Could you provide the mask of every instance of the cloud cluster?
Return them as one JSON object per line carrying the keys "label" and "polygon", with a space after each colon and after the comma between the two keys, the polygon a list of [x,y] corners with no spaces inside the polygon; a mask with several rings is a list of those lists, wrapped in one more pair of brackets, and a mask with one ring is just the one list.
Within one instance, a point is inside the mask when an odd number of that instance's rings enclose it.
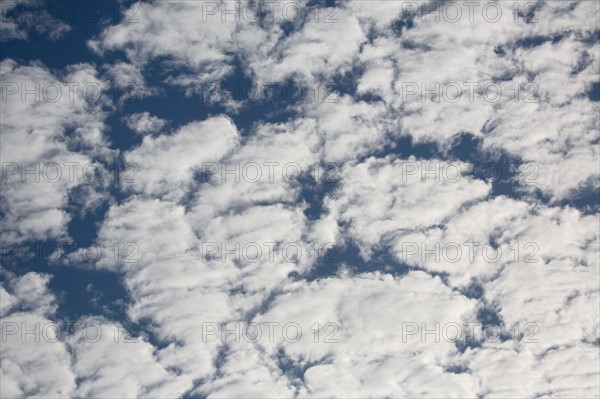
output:
{"label": "cloud cluster", "polygon": [[2,80],[1,140],[3,213],[5,218],[2,229],[3,239],[9,242],[66,238],[66,226],[71,217],[66,210],[70,193],[76,188],[81,188],[79,197],[84,209],[95,206],[98,202],[103,183],[93,184],[95,171],[104,169],[100,162],[109,163],[115,155],[109,150],[103,133],[105,113],[104,107],[110,100],[102,94],[107,84],[98,77],[96,69],[88,64],[78,64],[70,66],[58,77],[39,62],[21,66],[15,60],[5,59],[0,65],[0,72]]}
{"label": "cloud cluster", "polygon": [[[3,229],[2,240],[23,241],[67,238],[70,198],[76,193],[86,210],[102,202],[107,205],[94,244],[112,254],[116,242],[126,251],[94,262],[93,268],[118,274],[127,292],[124,320],[114,321],[91,315],[80,318],[70,332],[55,342],[26,343],[15,333],[2,346],[2,396],[165,397],[192,395],[211,397],[588,397],[598,394],[599,284],[598,217],[561,203],[598,184],[598,103],[587,94],[598,77],[597,2],[539,2],[531,15],[515,13],[510,3],[487,2],[481,6],[498,10],[502,17],[493,22],[479,11],[449,22],[446,3],[349,1],[331,6],[285,2],[270,12],[236,20],[230,12],[236,2],[136,2],[123,12],[136,15],[137,24],[124,20],[107,27],[87,44],[108,63],[102,68],[81,63],[53,72],[38,61],[25,66],[9,59],[1,62],[2,92]],[[180,87],[186,96],[196,96],[205,84],[235,77],[258,83],[294,83],[312,90],[302,101],[280,105],[290,116],[274,123],[257,116],[252,126],[223,114],[168,123],[140,105],[120,120],[142,140],[121,152],[109,149],[104,119],[117,108],[103,94],[109,85],[138,87],[138,100],[165,93],[152,87],[164,84]],[[3,323],[51,323],[59,304],[48,286],[50,276],[33,272],[18,276],[2,270],[1,302]],[[108,201],[103,185],[91,187],[82,174],[52,182],[21,179],[21,170],[3,167],[111,161],[115,158],[135,167],[135,183],[117,186],[119,200]],[[514,181],[511,197],[497,194],[495,182],[472,175],[473,161],[453,158],[457,138],[465,134],[474,137],[477,155],[533,163],[538,169],[534,186]],[[501,328],[505,334],[447,339],[448,327],[468,323]],[[313,251],[331,243],[338,250],[360,249],[357,258],[342,253],[330,269]],[[240,339],[227,323],[263,325],[262,337]],[[226,98],[208,102],[229,112],[248,106]],[[86,336],[90,323],[103,332],[95,341]],[[417,155],[416,146],[426,143],[434,156]],[[324,99],[313,96],[317,87],[333,88]],[[93,101],[82,85],[99,90]],[[393,147],[405,140],[412,148]],[[238,2],[243,7],[266,2]],[[9,24],[13,36],[24,35]],[[283,249],[292,242],[293,256]],[[71,93],[68,82],[80,82]]]}
{"label": "cloud cluster", "polygon": [[28,40],[32,30],[41,35],[47,35],[53,40],[60,39],[73,28],[61,20],[54,17],[37,4],[35,0],[15,0],[8,2],[4,2],[0,10],[0,15],[2,22],[0,25],[0,41],[5,42],[13,40]]}
{"label": "cloud cluster", "polygon": [[358,92],[379,95],[398,112],[403,132],[419,140],[434,140],[447,147],[458,134],[468,132],[482,139],[483,149],[494,152],[504,152],[524,161],[538,163],[543,171],[536,187],[557,200],[567,197],[598,175],[597,165],[598,105],[586,95],[596,81],[599,65],[597,40],[591,40],[598,25],[585,15],[599,15],[598,3],[582,1],[573,5],[552,1],[542,3],[534,16],[536,24],[515,16],[515,8],[509,3],[494,3],[501,18],[491,21],[483,12],[485,3],[472,14],[464,14],[457,20],[448,20],[443,11],[429,14],[419,13],[411,19],[412,26],[397,37],[390,28],[380,30],[381,34],[364,46],[359,56],[365,69],[358,82]]}
{"label": "cloud cluster", "polygon": [[51,319],[57,307],[53,293],[47,287],[49,276],[31,272],[19,277],[12,275],[2,268],[0,270],[4,281],[0,287],[0,299],[2,303],[2,343],[0,351],[2,358],[0,373],[2,379],[1,396],[6,397],[28,397],[32,396],[49,397],[68,397],[75,391],[75,377],[70,367],[70,354],[66,345],[59,340],[53,328],[43,329],[52,323]]}

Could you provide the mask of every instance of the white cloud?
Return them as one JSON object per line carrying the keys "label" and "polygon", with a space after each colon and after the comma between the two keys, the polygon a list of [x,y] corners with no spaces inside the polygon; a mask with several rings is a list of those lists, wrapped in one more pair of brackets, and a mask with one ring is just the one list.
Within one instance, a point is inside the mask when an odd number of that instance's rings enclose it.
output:
{"label": "white cloud", "polygon": [[422,5],[428,3],[427,1],[421,1],[419,2],[402,0],[386,2],[367,2],[360,0],[352,0],[344,3],[344,6],[352,11],[353,14],[366,25],[373,24],[377,30],[385,30],[394,21],[399,19],[404,15],[411,11],[415,11],[417,5]]}
{"label": "white cloud", "polygon": [[[482,139],[484,150],[503,151],[518,159],[537,164],[542,170],[538,184],[525,190],[540,189],[556,200],[569,197],[576,190],[598,175],[596,166],[598,155],[594,142],[598,135],[598,105],[587,98],[585,93],[597,79],[599,43],[583,39],[592,35],[597,26],[589,16],[599,14],[598,3],[581,1],[571,7],[559,2],[545,2],[535,16],[538,22],[527,24],[521,20],[515,21],[512,3],[497,3],[493,8],[500,7],[501,17],[496,23],[489,22],[492,15],[484,12],[485,3],[475,8],[472,23],[464,5],[460,21],[451,22],[445,12],[417,13],[412,29],[405,29],[400,37],[393,36],[389,30],[379,29],[380,36],[364,46],[359,58],[366,69],[359,79],[358,92],[378,94],[395,109],[403,132],[420,141],[436,141],[445,148],[459,133],[468,132]],[[519,42],[546,37],[545,44],[520,48]],[[554,36],[560,36],[556,43],[549,40]],[[502,96],[495,101],[495,94],[501,92]],[[582,20],[578,26],[574,20]],[[527,5],[520,3],[521,10]]]}
{"label": "white cloud", "polygon": [[140,67],[155,59],[164,59],[167,76],[166,80],[187,88],[188,86],[221,79],[232,72],[232,68],[229,64],[233,58],[229,52],[235,48],[234,35],[241,28],[233,21],[222,23],[219,15],[211,17],[207,9],[209,2],[184,2],[176,3],[150,2],[136,2],[124,15],[129,15],[137,22],[133,23],[126,18],[121,24],[108,27],[99,37],[89,42],[91,48],[100,53],[116,50],[123,50],[131,63]]}
{"label": "white cloud", "polygon": [[167,121],[158,117],[151,115],[147,112],[142,112],[140,113],[135,113],[127,116],[123,118],[126,126],[137,133],[143,135],[156,133],[160,131],[164,128],[167,123]]}
{"label": "white cloud", "polygon": [[161,93],[157,88],[149,87],[143,74],[140,67],[134,64],[123,62],[118,62],[107,67],[107,73],[111,80],[112,84],[113,97],[117,97],[121,103],[127,101],[132,102],[135,100],[155,94],[157,95]]}
{"label": "white cloud", "polygon": [[[467,397],[475,395],[476,383],[468,374],[455,374],[444,371],[456,350],[453,344],[432,336],[425,340],[420,333],[410,336],[402,329],[403,323],[425,323],[432,330],[435,323],[461,322],[472,319],[476,302],[453,292],[438,279],[421,272],[413,272],[405,276],[396,278],[383,274],[364,274],[349,278],[331,278],[312,283],[299,282],[288,286],[282,294],[275,299],[270,309],[256,318],[256,322],[276,321],[281,323],[296,322],[302,327],[303,335],[298,343],[287,342],[281,333],[276,334],[275,343],[260,342],[273,357],[281,348],[289,359],[307,367],[299,392],[301,396],[318,397],[346,397],[383,396],[406,397],[429,396]],[[331,337],[333,329],[324,327],[327,322],[335,323],[340,330]],[[319,338],[315,340],[314,325],[317,321],[321,327]],[[327,336],[336,342],[324,342]]]}
{"label": "white cloud", "polygon": [[[522,265],[528,263],[522,270],[527,273],[533,273],[537,268],[535,260],[546,263],[569,259],[574,264],[593,264],[594,240],[597,236],[595,218],[591,216],[582,216],[578,211],[571,209],[549,208],[503,197],[498,197],[492,200],[480,202],[455,214],[442,226],[434,226],[424,229],[419,228],[407,229],[395,237],[394,250],[399,259],[410,264],[422,266],[431,271],[448,273],[450,282],[458,286],[467,286],[472,278],[485,280],[493,277],[508,264],[515,263]],[[433,254],[427,255],[425,250],[433,250],[437,244],[440,248],[437,252],[437,259]],[[546,271],[550,272],[549,266],[544,266]]]}
{"label": "white cloud", "polygon": [[[459,172],[469,170],[466,163],[450,163],[434,160],[418,161],[414,158],[402,160],[389,157],[382,159],[369,158],[365,162],[355,165],[346,165],[341,172],[341,187],[333,193],[327,204],[329,210],[338,216],[339,223],[347,223],[347,229],[350,236],[361,244],[363,255],[368,255],[372,247],[383,245],[396,234],[406,230],[417,230],[444,223],[457,211],[472,202],[486,198],[491,186],[480,180],[471,179]],[[428,175],[428,171],[435,171],[439,171]]]}
{"label": "white cloud", "polygon": [[53,40],[59,39],[71,30],[70,26],[59,19],[56,19],[34,1],[36,0],[16,0],[8,2],[4,2],[1,8],[0,41],[5,42],[12,40],[28,40],[29,34],[32,30],[37,32],[38,34],[47,35]]}
{"label": "white cloud", "polygon": [[256,126],[252,135],[220,162],[206,162],[202,169],[206,174],[191,203],[194,225],[201,226],[217,215],[231,208],[244,208],[255,203],[267,204],[278,203],[293,204],[298,198],[300,186],[298,182],[300,178],[314,175],[313,169],[319,160],[317,151],[319,144],[313,121],[300,119],[290,123],[274,124],[261,123]]}
{"label": "white cloud", "polygon": [[[8,241],[17,241],[67,237],[66,225],[70,218],[66,210],[69,192],[76,187],[90,186],[92,196],[88,199],[93,203],[93,191],[102,192],[103,184],[93,184],[93,171],[103,167],[90,165],[96,160],[110,161],[113,156],[103,135],[105,114],[101,108],[108,100],[101,95],[107,84],[98,78],[95,68],[87,64],[78,64],[67,67],[61,76],[55,76],[41,62],[22,66],[7,58],[0,65],[2,80],[2,145],[1,154],[3,165],[3,210],[6,214],[2,235]],[[72,151],[74,147],[83,148],[81,152]],[[110,176],[104,171],[104,177]]]}
{"label": "white cloud", "polygon": [[274,42],[268,45],[263,44],[247,54],[248,66],[256,80],[263,82],[282,82],[289,78],[293,78],[301,82],[312,86],[318,83],[328,82],[334,75],[349,72],[352,68],[354,60],[357,55],[361,44],[366,41],[366,36],[356,17],[346,10],[339,9],[335,16],[335,21],[328,22],[323,19],[317,20],[310,18],[301,29],[283,38],[278,42]]}
{"label": "white cloud", "polygon": [[201,171],[203,163],[218,161],[234,148],[239,140],[239,134],[235,126],[230,119],[224,116],[219,116],[200,122],[193,122],[181,127],[171,135],[162,135],[157,137],[145,136],[140,146],[125,153],[125,159],[138,167],[139,173],[134,178],[139,181],[125,186],[133,192],[142,192],[157,196],[163,196],[168,199],[179,199],[189,189],[189,185],[193,182],[194,173]]}
{"label": "white cloud", "polygon": [[316,131],[323,140],[320,150],[324,161],[337,163],[350,161],[359,156],[364,156],[384,146],[387,142],[387,134],[398,130],[396,124],[391,120],[386,107],[382,102],[370,103],[355,100],[349,95],[340,96],[332,93],[322,92],[321,98],[317,100],[311,97],[301,108],[303,115],[314,120]]}
{"label": "white cloud", "polygon": [[121,205],[111,208],[99,232],[99,244],[108,250],[115,240],[122,243],[133,243],[137,247],[135,262],[114,262],[113,258],[105,258],[97,265],[124,273],[124,281],[132,300],[128,310],[129,319],[137,322],[148,320],[157,339],[166,346],[155,354],[157,359],[164,368],[179,370],[176,382],[180,390],[187,391],[193,387],[193,382],[199,378],[205,378],[214,371],[214,360],[217,355],[219,343],[214,340],[203,342],[199,332],[204,321],[219,322],[234,317],[234,312],[230,305],[227,287],[230,280],[235,280],[240,272],[231,262],[203,262],[197,239],[185,218],[184,208],[170,202],[133,198]]}
{"label": "white cloud", "polygon": [[50,276],[31,272],[19,277],[14,276],[4,270],[0,269],[7,278],[7,283],[3,283],[1,289],[3,306],[2,311],[2,343],[0,350],[2,361],[0,368],[0,376],[2,383],[0,390],[1,397],[70,397],[75,389],[75,377],[70,368],[70,355],[67,347],[56,333],[58,324],[51,320],[56,309],[55,298],[47,286]]}
{"label": "white cloud", "polygon": [[479,394],[491,397],[524,397],[541,396],[566,398],[571,397],[592,397],[598,393],[598,387],[597,376],[599,372],[597,348],[591,345],[552,349],[542,355],[536,355],[529,351],[522,351],[518,348],[509,348],[504,345],[485,349],[467,352],[466,357],[472,360],[470,367],[473,372],[480,376],[481,384]]}
{"label": "white cloud", "polygon": [[285,398],[294,397],[295,390],[278,366],[275,358],[257,349],[255,345],[242,340],[238,343],[232,343],[224,361],[220,368],[220,374],[199,387],[194,393],[206,395],[211,398],[253,398],[257,397],[276,398]]}
{"label": "white cloud", "polygon": [[[159,94],[146,80],[151,63],[159,62],[164,82],[181,87],[186,95],[204,90],[202,85],[229,77],[239,61],[245,74],[257,83],[295,81],[312,89],[346,73],[356,79],[358,99],[347,86],[334,103],[312,98],[286,108],[298,116],[281,123],[260,122],[240,131],[228,116],[217,116],[165,130],[166,121],[143,111],[125,117],[126,126],[144,136],[140,145],[125,152],[124,159],[138,166],[137,183],[121,187],[128,199],[112,203],[100,225],[97,242],[106,254],[95,266],[120,274],[128,293],[127,319],[142,326],[138,343],[115,342],[108,333],[96,344],[79,339],[70,345],[3,345],[2,395],[150,396],[199,395],[214,397],[270,396],[275,397],[453,397],[592,396],[598,394],[598,218],[555,204],[597,177],[598,106],[584,94],[597,79],[599,43],[588,39],[597,33],[597,2],[540,2],[536,24],[514,20],[510,3],[487,2],[502,9],[503,18],[495,24],[485,20],[476,7],[475,21],[436,21],[434,11],[417,17],[399,33],[391,27],[410,2],[369,3],[354,0],[326,11],[336,11],[334,23],[306,18],[288,27],[279,7],[273,22],[221,21],[220,13],[207,15],[207,2],[152,2],[132,4],[137,23],[121,22],[106,29],[88,45],[99,54],[122,51],[126,57],[105,67],[115,87],[140,86],[140,96]],[[11,162],[107,160],[113,156],[102,135],[105,101],[22,102],[13,94],[2,112],[2,159]],[[502,154],[540,166],[537,185],[517,187],[519,200],[493,196],[492,183],[455,173],[470,169],[468,162],[373,155],[401,136],[418,143],[434,141],[444,152],[462,132],[472,133],[490,155]],[[8,185],[3,194],[8,223],[3,235],[13,240],[65,238],[67,195],[82,182],[65,184]],[[476,321],[482,310],[494,312],[505,324],[535,322],[537,343],[476,341],[469,349],[422,331],[406,338],[402,323],[414,323],[419,328]],[[57,308],[44,276],[32,273],[12,278],[1,289],[3,321],[49,322]],[[294,243],[307,255],[314,244],[356,242],[375,273],[355,271],[352,259],[344,259],[335,276],[306,282],[301,276],[319,263],[313,258],[288,259],[280,252],[270,253],[266,243]],[[299,342],[291,342],[280,335],[254,343],[203,336],[203,322],[297,322],[304,332]],[[81,64],[53,73],[39,63],[23,67],[10,59],[1,63],[3,82],[90,82],[104,90],[107,85],[90,65]],[[323,200],[323,214],[312,220],[305,215],[304,189],[326,189],[319,180],[310,188],[283,176],[283,166],[292,164],[308,175],[322,162],[335,162],[339,183]],[[447,244],[470,241],[491,245],[506,255],[496,262],[462,256],[457,263],[414,255],[402,260],[403,243]],[[444,85],[496,82],[506,95],[497,102],[486,101],[480,88],[471,102],[465,89],[459,102],[423,100],[420,93],[407,97],[407,84]],[[536,83],[535,103],[515,102],[510,90],[524,83]],[[244,258],[238,248],[257,243],[265,251],[259,262]],[[207,99],[234,113],[244,105],[226,96]],[[325,343],[327,321],[339,327],[335,342]],[[378,251],[397,255],[395,264],[378,264]],[[537,245],[537,263],[525,262],[530,242]],[[94,317],[80,320],[98,322],[105,329],[123,325]],[[552,200],[544,205],[532,194],[538,188]],[[219,246],[207,260],[207,242]],[[120,247],[119,259],[113,258],[115,242]],[[318,343],[312,325],[320,324]],[[512,259],[516,243],[521,259]]]}
{"label": "white cloud", "polygon": [[[127,15],[135,15],[136,23],[123,22],[107,28],[95,39],[89,42],[90,47],[99,53],[122,49],[130,62],[141,68],[153,60],[161,60],[165,68],[165,82],[183,87],[187,93],[204,90],[202,84],[219,81],[232,73],[236,53],[245,61],[243,69],[259,83],[283,82],[290,77],[311,85],[328,80],[334,75],[350,71],[361,44],[366,41],[366,35],[356,17],[348,10],[337,8],[320,9],[307,7],[295,1],[280,2],[276,4],[260,4],[257,8],[270,14],[260,25],[255,14],[256,7],[246,2],[225,1],[221,2],[186,2],[175,4],[156,2],[134,4]],[[280,25],[293,20],[301,28],[287,37]],[[237,2],[241,11],[237,23],[234,16],[225,14],[224,10],[233,10]],[[236,109],[240,104],[228,104]],[[303,17],[294,15],[297,10]],[[312,62],[305,62],[308,56]],[[343,41],[345,46],[338,45]]]}
{"label": "white cloud", "polygon": [[109,397],[141,397],[168,398],[182,395],[186,389],[177,383],[176,375],[171,371],[166,370],[156,361],[153,346],[139,337],[131,337],[122,325],[99,318],[89,317],[79,320],[79,328],[75,330],[72,343],[74,363],[73,370],[77,373],[78,381],[76,396],[86,398]]}
{"label": "white cloud", "polygon": [[[124,281],[132,299],[127,315],[134,321],[149,320],[155,328],[154,335],[167,346],[157,351],[156,357],[162,366],[179,370],[177,384],[185,390],[193,387],[193,381],[215,379],[217,357],[222,343],[215,338],[203,343],[200,331],[203,322],[220,322],[250,318],[270,295],[288,280],[288,273],[307,271],[316,258],[310,257],[307,223],[301,207],[294,206],[299,194],[298,185],[293,176],[298,169],[284,172],[285,165],[293,163],[304,173],[310,172],[318,159],[313,152],[318,142],[311,120],[286,124],[263,124],[256,126],[255,134],[241,143],[235,126],[227,118],[220,117],[184,126],[174,133],[153,138],[147,136],[139,147],[126,154],[127,161],[140,161],[140,185],[135,188],[139,194],[120,205],[111,207],[99,231],[98,243],[109,252],[114,242],[136,244],[137,252],[136,263],[117,262],[107,256],[96,266],[124,273]],[[202,184],[192,184],[193,173],[201,171],[202,161],[218,166],[219,172]],[[261,167],[261,178],[255,183],[243,178],[242,169],[252,161]],[[275,246],[290,243],[303,252],[297,260]],[[230,250],[258,244],[262,252],[259,257],[242,251],[232,254]],[[174,153],[182,163],[172,166],[182,173],[169,173],[170,180],[164,179],[166,167],[171,167]],[[208,243],[219,246],[214,259],[206,258]],[[236,163],[240,173],[222,177],[220,169],[235,170]],[[282,382],[274,385],[275,392],[287,392]],[[271,175],[264,163],[276,162]],[[272,366],[274,360],[263,356],[262,361]],[[216,383],[212,389],[223,388],[222,384]],[[148,198],[162,196],[162,200]],[[141,172],[146,164],[146,173]]]}

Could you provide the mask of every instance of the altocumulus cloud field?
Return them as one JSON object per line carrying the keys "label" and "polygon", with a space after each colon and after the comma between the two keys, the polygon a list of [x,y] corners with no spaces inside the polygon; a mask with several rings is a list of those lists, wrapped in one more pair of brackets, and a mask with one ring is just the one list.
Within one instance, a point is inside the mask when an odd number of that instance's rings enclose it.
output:
{"label": "altocumulus cloud field", "polygon": [[1,1],[1,120],[0,397],[120,398],[598,398],[600,394],[599,152],[600,140],[600,3],[596,1],[398,1],[323,0],[159,1]]}

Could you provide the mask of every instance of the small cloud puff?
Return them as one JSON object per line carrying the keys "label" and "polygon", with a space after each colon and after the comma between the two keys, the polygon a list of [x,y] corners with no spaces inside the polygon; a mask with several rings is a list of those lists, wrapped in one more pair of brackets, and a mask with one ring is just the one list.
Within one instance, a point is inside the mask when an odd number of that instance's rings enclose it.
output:
{"label": "small cloud puff", "polygon": [[123,121],[128,128],[141,135],[153,134],[159,132],[167,125],[167,121],[158,117],[151,115],[147,112],[142,112],[140,113],[135,113],[122,118]]}

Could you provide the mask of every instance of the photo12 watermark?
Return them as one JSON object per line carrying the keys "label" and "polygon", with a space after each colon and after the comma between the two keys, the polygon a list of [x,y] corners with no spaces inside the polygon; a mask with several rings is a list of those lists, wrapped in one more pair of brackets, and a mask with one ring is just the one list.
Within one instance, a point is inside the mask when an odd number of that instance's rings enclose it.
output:
{"label": "photo12 watermark", "polygon": [[135,242],[113,242],[109,247],[104,247],[93,243],[89,245],[83,246],[73,242],[20,243],[3,241],[0,245],[0,259],[3,263],[14,262],[22,263],[26,262],[45,263],[50,265],[59,264],[94,264],[101,261],[116,264],[138,263],[140,254],[140,245]]}
{"label": "photo12 watermark", "polygon": [[273,241],[251,242],[205,242],[201,242],[200,249],[201,259],[206,262],[219,262],[223,263],[230,262],[250,264],[261,263],[277,263],[284,262],[297,264],[304,262],[337,263],[338,245],[334,242],[303,242],[287,241],[277,242]]}
{"label": "photo12 watermark", "polygon": [[43,322],[32,322],[2,321],[0,328],[1,336],[0,341],[4,344],[16,341],[24,344],[55,343],[61,343],[66,342],[71,344],[75,342],[94,343],[101,341],[103,337],[111,340],[115,343],[135,343],[139,342],[140,338],[131,336],[127,329],[118,323],[94,320],[84,320],[71,325],[51,321]]}
{"label": "photo12 watermark", "polygon": [[510,181],[524,186],[535,185],[539,183],[539,180],[541,168],[539,164],[534,162],[497,162],[493,161],[483,162],[474,161],[469,163],[453,161],[437,161],[423,160],[419,161],[407,160],[403,160],[400,164],[400,173],[396,176],[395,180],[405,183],[412,181],[417,178],[423,183],[431,182],[440,183],[453,183],[466,182],[471,183],[482,180],[489,182],[505,182]]}
{"label": "photo12 watermark", "polygon": [[466,261],[472,263],[478,260],[482,260],[487,263],[493,264],[501,262],[528,263],[538,263],[541,261],[537,256],[540,248],[538,244],[534,242],[513,242],[506,245],[508,247],[503,250],[501,246],[475,241],[468,241],[460,243],[456,242],[418,242],[406,240],[401,242],[398,254],[399,259],[404,263],[413,261],[423,263],[427,262],[442,263],[456,263],[462,261]]}
{"label": "photo12 watermark", "polygon": [[515,323],[509,326],[502,324],[484,324],[480,322],[453,322],[443,323],[437,322],[433,323],[410,321],[403,321],[401,324],[401,331],[402,343],[408,343],[415,340],[422,343],[456,343],[468,341],[473,342],[480,342],[497,343],[506,340],[512,340],[518,343],[538,343],[539,341],[535,336],[540,330],[540,326],[537,322]]}
{"label": "photo12 watermark", "polygon": [[256,162],[250,161],[248,162],[228,162],[224,163],[212,162],[203,162],[200,169],[199,180],[203,182],[216,181],[222,183],[238,183],[242,182],[249,183],[274,183],[278,182],[295,183],[307,178],[311,179],[318,183],[325,182],[337,182],[340,178],[340,169],[338,165],[334,163],[322,163],[316,162],[308,166],[302,166],[300,163],[293,161],[282,162],[278,161],[264,161]]}
{"label": "photo12 watermark", "polygon": [[258,2],[254,1],[241,1],[237,0],[225,1],[207,1],[201,0],[197,4],[201,9],[201,19],[202,23],[248,23],[252,24],[282,22],[295,23],[299,23],[303,21],[311,21],[314,23],[321,23],[330,24],[339,23],[338,15],[341,10],[336,7],[325,7],[318,3],[310,4],[300,1],[281,1],[267,0]]}
{"label": "photo12 watermark", "polygon": [[202,342],[206,343],[211,339],[219,339],[222,343],[233,342],[238,343],[242,341],[253,343],[266,342],[271,343],[278,342],[280,339],[288,343],[295,343],[300,341],[304,334],[310,334],[314,343],[334,344],[339,343],[339,337],[340,325],[335,322],[331,322],[302,324],[294,321],[281,322],[273,321],[247,322],[236,321],[223,323],[211,322],[202,322]]}
{"label": "photo12 watermark", "polygon": [[79,183],[94,185],[102,184],[110,180],[116,183],[128,185],[140,183],[137,177],[140,168],[138,163],[132,162],[115,162],[107,166],[97,162],[90,162],[84,163],[73,161],[66,161],[60,162],[51,161],[47,162],[2,162],[1,167],[1,179],[2,183],[47,183],[51,184],[64,183],[72,184]]}
{"label": "photo12 watermark", "polygon": [[536,12],[541,7],[538,1],[529,1],[525,2],[521,1],[505,1],[501,2],[495,1],[472,1],[468,0],[460,1],[445,1],[441,0],[433,1],[421,0],[423,1],[402,1],[402,16],[412,18],[415,22],[425,23],[429,22],[454,24],[463,21],[470,23],[482,22],[489,23],[497,23],[501,21],[511,20],[515,23],[538,23]]}
{"label": "photo12 watermark", "polygon": [[495,104],[503,100],[513,101],[515,103],[538,103],[539,87],[535,82],[515,82],[503,89],[502,85],[495,82],[401,82],[400,89],[402,103],[418,102],[425,103],[467,103],[472,104],[479,101]]}
{"label": "photo12 watermark", "polygon": [[[273,343],[283,341],[287,343],[297,343],[304,337],[310,337],[314,343],[327,344],[339,344],[339,334],[341,326],[335,322],[319,322],[301,323],[293,321],[272,321],[244,322],[240,321],[218,322],[205,321],[198,324],[198,340],[204,343],[216,341],[223,343],[242,342],[255,343]],[[4,344],[15,342],[26,344],[73,342],[96,343],[103,339],[118,343],[136,343],[140,341],[140,336],[135,336],[121,324],[117,323],[92,319],[80,321],[72,325],[50,321],[44,322],[24,322],[5,320],[0,323],[0,341]]]}
{"label": "photo12 watermark", "polygon": [[125,84],[113,84],[108,81],[76,82],[50,81],[5,81],[0,82],[0,97],[2,104],[10,104],[14,102],[37,104],[44,103],[85,103],[93,105],[103,105],[109,101],[127,103],[136,103],[148,93],[148,88],[134,82]]}

